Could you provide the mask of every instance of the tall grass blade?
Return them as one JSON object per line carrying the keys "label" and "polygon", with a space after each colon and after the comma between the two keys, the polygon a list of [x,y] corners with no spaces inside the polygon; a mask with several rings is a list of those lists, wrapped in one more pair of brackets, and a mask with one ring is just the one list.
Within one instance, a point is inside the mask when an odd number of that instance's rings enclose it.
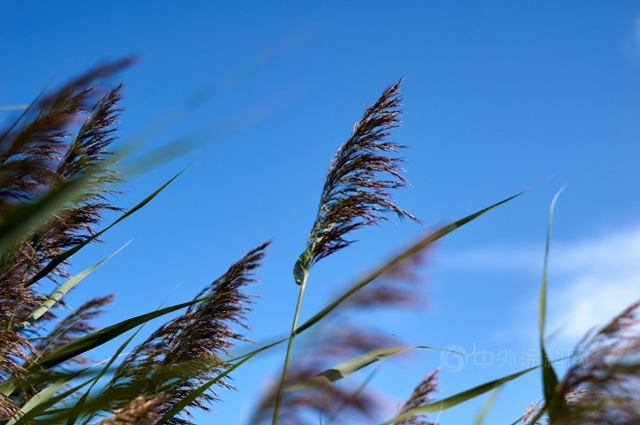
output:
{"label": "tall grass blade", "polygon": [[101,261],[77,274],[55,290],[43,304],[29,315],[25,320],[16,326],[16,331],[24,329],[31,325],[54,306],[63,296],[93,271],[109,260],[127,246],[130,242],[128,243]]}
{"label": "tall grass blade", "polygon": [[205,297],[165,308],[128,319],[77,339],[60,348],[41,360],[36,364],[29,366],[28,370],[48,369],[61,363],[71,358],[88,351],[107,342],[132,329],[151,320],[209,299],[212,297]]}
{"label": "tall grass blade", "polygon": [[[30,411],[39,405],[46,402],[50,399],[62,388],[69,383],[70,379],[63,379],[52,384],[32,397],[25,405],[21,407],[21,412],[26,413]],[[15,425],[19,418],[15,417],[8,421],[6,425]]]}
{"label": "tall grass blade", "polygon": [[539,300],[539,340],[542,364],[542,374],[543,388],[546,405],[551,418],[556,416],[551,412],[557,410],[564,410],[565,405],[564,400],[560,397],[556,397],[556,393],[559,382],[557,375],[552,365],[549,360],[545,344],[546,310],[548,263],[550,248],[552,231],[552,227],[555,205],[564,188],[557,192],[552,201],[549,214],[545,252],[542,279]]}
{"label": "tall grass blade", "polygon": [[396,355],[412,349],[432,349],[452,352],[461,355],[465,355],[456,351],[445,348],[425,346],[408,346],[402,347],[378,348],[339,364],[304,381],[289,387],[283,391],[289,392],[312,388],[333,383],[350,375],[374,363]]}
{"label": "tall grass blade", "polygon": [[[212,298],[210,296],[179,304],[131,318],[77,339],[61,347],[36,363],[31,364],[26,370],[29,372],[36,372],[54,367],[65,361],[101,345],[138,326],[156,318]],[[18,386],[19,382],[17,378],[13,377],[0,384],[0,394],[7,396],[11,394]]]}
{"label": "tall grass blade", "polygon": [[336,300],[312,317],[296,329],[295,334],[299,334],[312,326],[323,318],[348,298],[362,288],[403,261],[408,259],[434,242],[455,230],[495,208],[525,193],[531,189],[527,189],[519,193],[448,225],[441,228],[421,239],[416,243],[380,267],[356,284],[344,294]]}
{"label": "tall grass blade", "polygon": [[493,381],[488,382],[444,399],[424,405],[411,410],[388,421],[378,424],[381,425],[390,425],[413,416],[438,412],[450,408],[481,395],[494,389],[498,388],[508,382],[515,379],[542,366],[538,365]]}
{"label": "tall grass blade", "polygon": [[14,425],[27,425],[34,418],[41,415],[49,408],[66,399],[76,393],[87,385],[89,385],[96,378],[92,378],[59,394],[42,401],[33,407],[16,421]]}
{"label": "tall grass blade", "polygon": [[116,351],[112,357],[107,361],[105,365],[95,378],[94,382],[91,385],[75,406],[73,408],[69,414],[69,418],[67,421],[67,425],[73,425],[80,414],[85,403],[91,391],[97,382],[108,372],[115,361],[142,329],[146,323],[140,326]]}
{"label": "tall grass blade", "polygon": [[413,346],[404,347],[384,348],[376,349],[362,355],[339,364],[334,367],[316,375],[303,382],[288,387],[283,391],[288,392],[313,388],[318,386],[330,384],[346,377],[371,364],[396,355],[414,348]]}

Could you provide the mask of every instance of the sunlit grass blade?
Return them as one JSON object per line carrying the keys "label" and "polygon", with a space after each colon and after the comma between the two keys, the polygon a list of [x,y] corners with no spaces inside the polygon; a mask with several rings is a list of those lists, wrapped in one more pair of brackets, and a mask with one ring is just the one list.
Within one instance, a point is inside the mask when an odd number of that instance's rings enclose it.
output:
{"label": "sunlit grass blade", "polygon": [[371,364],[396,355],[411,349],[415,347],[408,346],[406,347],[399,347],[375,349],[364,354],[339,364],[302,382],[289,387],[283,391],[287,392],[312,388],[323,385],[327,385],[344,378]]}
{"label": "sunlit grass blade", "polygon": [[455,406],[469,400],[477,397],[487,392],[500,387],[506,383],[515,379],[540,367],[542,367],[538,365],[493,381],[488,382],[444,399],[424,405],[411,410],[388,421],[384,422],[378,425],[390,425],[413,416],[438,412]]}
{"label": "sunlit grass blade", "polygon": [[289,392],[312,388],[333,383],[350,375],[374,363],[396,355],[412,349],[432,349],[451,352],[462,355],[464,354],[446,348],[426,346],[407,346],[401,347],[378,348],[339,364],[304,381],[286,388],[284,391]]}
{"label": "sunlit grass blade", "polygon": [[62,285],[58,287],[40,307],[34,311],[22,322],[16,326],[17,331],[21,330],[31,325],[36,321],[50,309],[69,291],[93,271],[109,260],[127,246],[130,242],[128,243],[104,259],[74,276]]}
{"label": "sunlit grass blade", "polygon": [[59,394],[42,401],[33,407],[16,421],[14,425],[24,425],[29,423],[34,418],[41,415],[49,408],[66,399],[76,393],[87,385],[94,381],[95,377],[88,380]]}
{"label": "sunlit grass blade", "polygon": [[521,195],[529,190],[528,189],[519,193],[448,225],[441,228],[421,239],[416,243],[377,269],[372,273],[353,286],[340,297],[315,315],[297,328],[294,334],[299,334],[315,324],[337,307],[348,298],[362,288],[398,264],[407,259],[446,235],[495,208]]}
{"label": "sunlit grass blade", "polygon": [[[70,379],[62,379],[52,384],[32,397],[27,403],[20,408],[23,413],[27,413],[39,405],[46,402],[50,399],[62,388],[69,383]],[[15,417],[8,421],[6,425],[15,425],[19,418]]]}
{"label": "sunlit grass blade", "polygon": [[489,411],[493,405],[498,395],[500,390],[498,388],[491,393],[483,405],[481,409],[478,414],[474,420],[473,425],[480,425],[484,424],[487,415]]}
{"label": "sunlit grass blade", "polygon": [[[27,372],[35,372],[48,369],[58,365],[63,362],[108,342],[126,332],[142,324],[159,317],[204,301],[212,297],[205,297],[165,308],[128,319],[77,339],[61,347],[36,363],[31,364],[27,369]],[[8,380],[0,384],[0,394],[9,396],[18,385],[17,379],[13,377]]]}
{"label": "sunlit grass blade", "polygon": [[539,340],[542,365],[542,374],[543,388],[546,405],[550,417],[555,417],[554,411],[559,411],[564,410],[564,398],[555,396],[559,381],[556,373],[548,357],[547,351],[544,340],[545,339],[547,292],[548,263],[550,248],[552,231],[552,227],[555,205],[564,187],[557,192],[552,201],[549,214],[544,260],[542,279],[539,300]]}
{"label": "sunlit grass blade", "polygon": [[152,200],[170,184],[182,174],[187,169],[185,168],[178,173],[156,190],[132,208],[130,209],[107,227],[88,238],[83,242],[54,258],[40,271],[29,280],[24,286],[29,286],[35,283],[52,271],[59,265],[74,254],[76,253],[92,241],[99,237],[117,224],[133,214],[142,208]]}
{"label": "sunlit grass blade", "polygon": [[211,297],[205,297],[165,308],[128,319],[77,339],[61,347],[41,360],[35,365],[29,366],[28,370],[44,369],[48,369],[76,356],[103,344],[134,328],[151,320],[209,299]]}

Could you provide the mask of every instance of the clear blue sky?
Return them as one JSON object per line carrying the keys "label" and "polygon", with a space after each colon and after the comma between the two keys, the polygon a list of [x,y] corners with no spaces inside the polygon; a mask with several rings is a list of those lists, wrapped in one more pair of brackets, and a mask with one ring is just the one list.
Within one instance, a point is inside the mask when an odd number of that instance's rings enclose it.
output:
{"label": "clear blue sky", "polygon": [[[404,152],[411,187],[396,193],[397,203],[427,223],[386,224],[354,234],[359,243],[319,263],[312,271],[302,317],[309,317],[355,276],[435,226],[459,218],[559,173],[522,197],[455,232],[436,246],[422,271],[427,281],[424,309],[378,319],[409,344],[456,346],[493,353],[514,353],[519,363],[522,352],[536,347],[536,308],[549,203],[557,190],[567,184],[557,206],[550,275],[550,331],[566,322],[565,332],[556,340],[556,351],[568,350],[584,330],[607,319],[638,297],[640,277],[640,171],[640,4],[631,1],[539,2],[490,1],[320,2],[150,2],[3,2],[0,6],[0,105],[28,103],[55,74],[54,86],[102,61],[134,54],[140,61],[121,75],[126,85],[120,136],[125,140],[211,81],[224,81],[229,87],[154,139],[152,147],[204,128],[210,143],[130,181],[118,204],[129,208],[194,159],[189,169],[149,206],[105,235],[108,245],[92,247],[74,260],[75,271],[87,267],[133,238],[125,250],[85,280],[69,301],[76,306],[89,296],[118,293],[112,313],[104,318],[104,325],[153,309],[168,297],[170,304],[189,299],[250,249],[269,239],[274,241],[260,273],[263,283],[251,290],[261,296],[248,320],[254,329],[246,335],[259,342],[288,331],[298,290],[291,277],[291,266],[304,247],[330,158],[347,138],[366,105],[375,101],[384,88],[404,76],[405,117],[393,140],[411,147]],[[282,357],[281,350],[235,376],[236,393],[222,391],[215,417],[202,418],[200,423],[243,423],[257,389]],[[376,379],[393,403],[405,397],[425,373],[442,363],[438,352],[420,352],[402,363],[387,363]],[[487,421],[492,424],[510,423],[542,394],[537,373],[503,390]],[[481,366],[472,356],[462,372],[441,372],[440,397],[519,370],[497,361]],[[481,404],[478,400],[443,413],[439,420],[444,424],[470,423]],[[267,57],[244,76],[239,70],[258,57]],[[223,134],[210,129],[230,121],[234,130]]]}

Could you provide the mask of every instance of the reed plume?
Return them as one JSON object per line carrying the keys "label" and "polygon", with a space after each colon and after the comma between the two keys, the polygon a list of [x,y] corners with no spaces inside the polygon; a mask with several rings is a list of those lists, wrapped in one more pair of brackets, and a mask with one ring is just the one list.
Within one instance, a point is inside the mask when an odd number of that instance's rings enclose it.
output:
{"label": "reed plume", "polygon": [[640,300],[626,309],[605,326],[595,332],[589,332],[577,346],[575,351],[578,355],[578,361],[569,368],[560,384],[555,397],[563,397],[566,402],[566,409],[559,412],[546,412],[546,407],[543,403],[533,404],[518,422],[529,425],[547,423],[551,425],[603,425],[607,424],[628,425],[640,423],[640,360],[638,356],[640,349]]}
{"label": "reed plume", "polygon": [[[89,238],[105,210],[120,210],[108,201],[107,196],[112,193],[106,186],[117,179],[109,158],[109,147],[115,139],[114,133],[119,111],[117,104],[121,99],[121,85],[106,93],[96,84],[128,65],[132,60],[127,59],[97,67],[50,94],[36,99],[22,115],[0,133],[0,224],[57,189],[61,185],[78,178],[91,170],[91,176],[82,193],[53,214],[40,227],[31,229],[14,242],[10,249],[4,249],[0,255],[0,377],[4,379],[11,377],[24,378],[25,365],[42,355],[45,346],[52,347],[58,343],[42,345],[46,339],[35,347],[28,338],[41,335],[41,322],[55,318],[50,311],[28,329],[18,325],[47,299],[30,280],[55,257]],[[46,274],[53,282],[70,276],[65,270],[67,263],[63,262]],[[67,330],[77,335],[91,329],[87,322],[76,316],[76,323]],[[10,413],[9,396],[0,399],[0,414]],[[17,391],[10,397],[14,400],[21,400],[26,395]],[[87,306],[89,316],[92,308]]]}
{"label": "reed plume", "polygon": [[[437,374],[439,369],[438,367],[435,371],[429,372],[423,380],[417,385],[412,394],[397,410],[396,416],[406,413],[411,410],[425,404],[430,402],[435,399],[431,394],[437,390]],[[424,415],[416,415],[397,422],[395,425],[437,425],[437,423],[424,420]]]}
{"label": "reed plume", "polygon": [[162,416],[158,413],[158,409],[167,401],[165,396],[162,394],[148,401],[144,396],[137,397],[124,407],[116,411],[114,415],[101,420],[95,425],[153,425]]}
{"label": "reed plume", "polygon": [[[90,333],[97,331],[98,327],[91,322],[106,312],[105,307],[111,305],[114,297],[112,294],[104,297],[97,297],[86,302],[62,319],[58,320],[54,327],[44,335],[41,335],[38,339],[35,348],[40,357],[45,357],[52,352],[66,344]],[[77,356],[66,362],[69,364],[88,364],[91,360],[82,356]]]}
{"label": "reed plume", "polygon": [[[207,381],[216,377],[230,366],[220,358],[234,346],[232,340],[248,341],[240,333],[233,329],[232,323],[246,329],[245,316],[254,297],[243,292],[245,286],[256,281],[253,271],[259,266],[269,242],[252,250],[228,269],[221,277],[217,279],[196,296],[195,300],[204,299],[191,307],[182,315],[162,326],[132,352],[118,368],[115,376],[107,391],[130,387],[139,388],[147,398],[153,399],[160,395],[159,388],[166,399],[156,410],[162,416],[187,395]],[[208,411],[210,402],[220,399],[213,390],[211,394],[204,392],[188,406]],[[189,419],[174,417],[168,420],[167,424],[192,424],[189,411],[185,408],[184,412]],[[126,399],[120,401],[120,408],[125,408],[139,392],[125,391]],[[225,388],[233,388],[226,380],[219,380],[216,385]]]}
{"label": "reed plume", "polygon": [[[401,91],[402,78],[394,85],[385,89],[377,102],[366,108],[362,119],[355,125],[351,136],[345,144],[341,146],[331,162],[321,194],[319,209],[307,242],[307,247],[296,262],[294,269],[294,279],[299,285],[303,284],[312,265],[321,259],[353,243],[345,238],[346,234],[363,226],[370,225],[389,220],[384,214],[391,212],[396,214],[400,219],[407,218],[420,223],[417,218],[394,204],[388,190],[407,186],[407,181],[401,174],[402,158],[393,158],[388,155],[405,147],[386,140],[392,129],[397,127],[400,121]],[[391,177],[387,180],[379,178],[379,174],[386,174]]]}

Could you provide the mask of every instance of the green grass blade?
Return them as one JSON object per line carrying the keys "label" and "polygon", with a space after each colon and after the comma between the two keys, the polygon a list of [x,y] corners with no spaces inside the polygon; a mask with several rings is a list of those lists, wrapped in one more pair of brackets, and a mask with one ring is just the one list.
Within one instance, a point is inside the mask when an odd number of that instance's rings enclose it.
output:
{"label": "green grass blade", "polygon": [[74,394],[93,381],[96,378],[91,378],[81,384],[55,396],[49,398],[40,402],[32,408],[16,421],[14,425],[24,425],[29,423],[34,418],[42,414],[47,409],[66,399]]}
{"label": "green grass blade", "polygon": [[564,400],[560,400],[561,397],[556,397],[556,393],[559,382],[557,375],[548,357],[544,341],[545,337],[547,294],[547,286],[548,264],[552,232],[552,225],[555,206],[558,199],[564,188],[557,192],[552,201],[549,214],[542,279],[539,300],[539,340],[542,364],[542,378],[545,401],[551,417],[551,410],[562,410],[564,406]]}
{"label": "green grass blade", "polygon": [[[101,345],[138,326],[156,318],[204,301],[212,297],[203,298],[168,307],[128,319],[77,339],[59,348],[47,356],[36,363],[29,366],[26,371],[30,373],[48,369],[74,357]],[[18,386],[17,378],[13,377],[8,380],[0,384],[0,394],[7,396],[11,394]]]}
{"label": "green grass blade", "polygon": [[[50,399],[62,388],[71,380],[69,379],[63,379],[52,384],[48,387],[32,397],[27,403],[21,407],[22,413],[27,413],[38,406],[46,402]],[[8,421],[6,425],[15,425],[20,418],[15,417]]]}
{"label": "green grass blade", "polygon": [[61,347],[42,359],[36,364],[30,365],[26,370],[33,371],[44,369],[48,369],[85,352],[101,345],[138,326],[151,320],[209,299],[210,297],[203,298],[179,304],[141,315],[123,321],[77,339]]}
{"label": "green grass blade", "polygon": [[488,382],[439,401],[433,402],[413,409],[388,421],[384,422],[378,425],[390,425],[412,416],[421,415],[438,412],[450,408],[481,395],[494,389],[498,388],[508,382],[515,379],[540,367],[540,365],[538,365],[493,381]]}
{"label": "green grass blade", "polygon": [[356,292],[398,264],[407,259],[446,235],[495,208],[521,195],[529,190],[528,189],[519,193],[448,225],[441,228],[421,239],[416,243],[392,259],[365,278],[356,284],[344,294],[311,318],[297,328],[295,333],[298,334],[312,326]]}
{"label": "green grass blade", "polygon": [[489,411],[493,405],[499,393],[499,388],[491,393],[483,405],[483,406],[474,420],[473,425],[482,425],[485,421],[487,415]]}
{"label": "green grass blade", "polygon": [[301,390],[329,384],[344,378],[354,373],[363,368],[381,360],[391,357],[414,348],[411,345],[406,347],[382,348],[372,350],[364,354],[339,364],[298,384],[291,386],[284,390],[286,392]]}
{"label": "green grass blade", "polygon": [[93,271],[109,260],[127,246],[130,242],[128,243],[98,263],[84,270],[71,278],[66,282],[55,290],[43,304],[29,315],[25,320],[16,326],[16,331],[19,331],[31,325],[50,309],[70,290]]}
{"label": "green grass blade", "polygon": [[24,285],[29,286],[35,283],[52,271],[64,261],[95,239],[99,237],[114,226],[142,208],[153,199],[186,170],[186,168],[178,173],[156,190],[136,205],[121,216],[110,225],[93,235],[88,239],[54,258],[39,272]]}
{"label": "green grass blade", "polygon": [[238,355],[234,357],[230,358],[226,360],[228,363],[232,363],[241,360],[246,357],[250,356],[259,351],[262,351],[262,348],[265,347],[270,348],[278,345],[289,340],[288,336],[283,338],[277,339],[273,342],[266,344],[262,345],[259,349],[250,351],[250,352],[243,354]]}
{"label": "green grass blade", "polygon": [[67,425],[73,425],[82,412],[82,409],[91,391],[97,382],[108,372],[115,361],[140,331],[144,325],[144,323],[117,349],[115,354],[109,359],[105,365],[97,375],[94,381],[85,393],[71,410],[67,421]]}
{"label": "green grass blade", "polygon": [[374,363],[412,349],[432,349],[451,352],[462,355],[464,354],[446,348],[426,346],[407,346],[403,347],[394,347],[374,349],[364,354],[339,364],[304,381],[289,387],[283,391],[289,392],[312,388],[333,383],[350,375]]}

